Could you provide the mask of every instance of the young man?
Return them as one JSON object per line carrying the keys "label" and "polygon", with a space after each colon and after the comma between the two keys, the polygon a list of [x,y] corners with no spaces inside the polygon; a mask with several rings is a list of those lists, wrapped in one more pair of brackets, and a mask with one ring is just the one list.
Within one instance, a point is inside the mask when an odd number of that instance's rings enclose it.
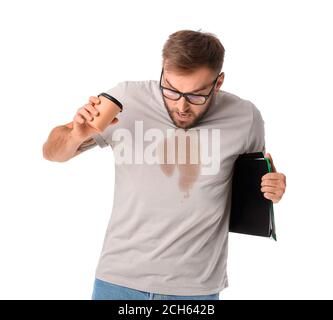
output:
{"label": "young man", "polygon": [[[228,234],[233,164],[240,153],[261,152],[271,158],[265,151],[264,122],[259,111],[253,103],[220,89],[224,79],[222,68],[225,48],[213,34],[187,30],[172,33],[164,46],[161,75],[159,81],[123,81],[105,92],[122,103],[124,109],[102,133],[98,133],[85,123],[99,114],[96,107],[100,101],[98,97],[90,97],[89,102],[77,111],[71,123],[53,129],[43,147],[44,157],[52,161],[65,161],[97,145],[101,147],[111,146],[116,161],[113,209],[96,272],[93,295],[93,299],[219,299],[219,292],[228,286],[227,272]],[[276,203],[281,199],[286,187],[286,177],[273,167],[273,172],[262,177],[262,191],[265,197]]]}

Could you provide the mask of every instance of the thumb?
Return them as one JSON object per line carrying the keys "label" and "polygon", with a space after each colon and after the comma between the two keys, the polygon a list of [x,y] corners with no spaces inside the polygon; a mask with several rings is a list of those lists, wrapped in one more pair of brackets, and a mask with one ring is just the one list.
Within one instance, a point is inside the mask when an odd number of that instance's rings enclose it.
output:
{"label": "thumb", "polygon": [[269,159],[271,164],[272,170],[272,172],[277,172],[275,166],[273,162],[273,160],[270,153],[266,153],[265,156],[265,157]]}
{"label": "thumb", "polygon": [[111,124],[115,124],[119,122],[119,119],[118,118],[114,118],[110,123]]}

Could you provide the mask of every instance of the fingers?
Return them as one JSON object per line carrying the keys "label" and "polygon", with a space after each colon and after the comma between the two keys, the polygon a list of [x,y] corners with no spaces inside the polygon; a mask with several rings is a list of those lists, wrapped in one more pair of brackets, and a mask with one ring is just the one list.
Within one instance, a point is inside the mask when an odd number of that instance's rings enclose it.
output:
{"label": "fingers", "polygon": [[286,188],[286,178],[284,174],[280,173],[268,173],[269,177],[265,179],[262,179],[261,186],[261,191],[264,195],[264,197],[268,199],[273,201],[273,203],[276,203],[280,201],[285,192]]}
{"label": "fingers", "polygon": [[262,187],[261,190],[263,192],[267,192],[275,194],[281,194],[281,196],[284,192],[283,188],[274,187],[264,186],[266,187]]}
{"label": "fingers", "polygon": [[87,121],[92,121],[94,117],[99,116],[99,112],[94,106],[90,104],[87,104],[80,108],[79,108],[73,120],[81,124],[85,123]]}
{"label": "fingers", "polygon": [[100,115],[99,114],[99,112],[97,108],[91,104],[87,104],[85,105],[84,106],[85,110],[87,110],[90,114],[92,117]]}
{"label": "fingers", "polygon": [[280,201],[283,195],[284,194],[278,193],[265,192],[264,194],[263,194],[266,199],[270,200],[274,203],[276,203]]}
{"label": "fingers", "polygon": [[[91,96],[89,99],[90,103],[85,104],[85,105],[77,110],[77,112],[74,117],[74,121],[80,124],[83,124],[88,121],[93,121],[94,117],[98,117],[100,114],[99,110],[95,107],[95,104],[99,104],[101,100],[97,97]],[[111,124],[115,124],[119,121],[118,118],[114,118],[110,123]]]}
{"label": "fingers", "polygon": [[266,187],[261,187],[261,191],[263,192],[267,192],[274,193],[276,189],[275,187],[265,186]]}
{"label": "fingers", "polygon": [[285,181],[286,180],[286,176],[282,173],[274,172],[269,172],[271,173],[266,173],[266,174],[262,176],[262,180],[281,180]]}
{"label": "fingers", "polygon": [[266,180],[262,180],[261,185],[262,186],[269,186],[274,187],[279,186],[281,182],[279,181],[281,180],[277,180],[267,179]]}
{"label": "fingers", "polygon": [[111,122],[111,124],[115,124],[120,120],[118,118],[114,118]]}
{"label": "fingers", "polygon": [[274,203],[276,203],[280,200],[274,195],[276,194],[266,192],[266,193],[263,194],[266,199],[270,200]]}
{"label": "fingers", "polygon": [[101,103],[100,102],[100,99],[99,98],[95,96],[91,96],[89,99],[89,101],[92,105],[97,104]]}
{"label": "fingers", "polygon": [[75,113],[77,114],[75,115],[73,121],[80,124],[84,124],[85,122],[85,118],[83,118],[79,113]]}
{"label": "fingers", "polygon": [[93,120],[93,117],[90,111],[89,111],[87,107],[83,107],[79,109],[78,112],[85,120],[85,121],[89,121]]}

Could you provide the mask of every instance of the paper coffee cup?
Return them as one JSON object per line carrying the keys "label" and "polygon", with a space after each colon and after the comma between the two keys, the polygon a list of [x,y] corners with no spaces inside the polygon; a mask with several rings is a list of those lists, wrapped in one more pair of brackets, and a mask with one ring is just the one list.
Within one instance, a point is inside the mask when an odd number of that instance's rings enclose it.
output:
{"label": "paper coffee cup", "polygon": [[110,124],[112,120],[116,117],[119,112],[122,112],[123,108],[122,104],[116,99],[108,94],[106,93],[102,93],[97,96],[99,97],[101,102],[100,103],[95,105],[95,108],[99,111],[99,115],[97,116],[93,116],[93,120],[89,121],[87,121],[87,124],[94,128],[94,129],[100,133],[104,131]]}

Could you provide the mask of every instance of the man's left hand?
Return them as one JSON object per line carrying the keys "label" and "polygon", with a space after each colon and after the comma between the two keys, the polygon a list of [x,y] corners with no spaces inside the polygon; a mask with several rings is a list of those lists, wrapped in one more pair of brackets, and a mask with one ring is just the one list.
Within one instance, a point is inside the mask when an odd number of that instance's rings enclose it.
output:
{"label": "man's left hand", "polygon": [[282,197],[285,192],[286,186],[286,176],[282,173],[278,173],[274,165],[273,160],[270,154],[268,153],[264,155],[266,156],[265,157],[269,158],[271,164],[272,170],[272,172],[268,173],[263,176],[262,175],[261,190],[264,194],[264,197],[268,199],[272,200],[273,203],[276,203],[280,201]]}

